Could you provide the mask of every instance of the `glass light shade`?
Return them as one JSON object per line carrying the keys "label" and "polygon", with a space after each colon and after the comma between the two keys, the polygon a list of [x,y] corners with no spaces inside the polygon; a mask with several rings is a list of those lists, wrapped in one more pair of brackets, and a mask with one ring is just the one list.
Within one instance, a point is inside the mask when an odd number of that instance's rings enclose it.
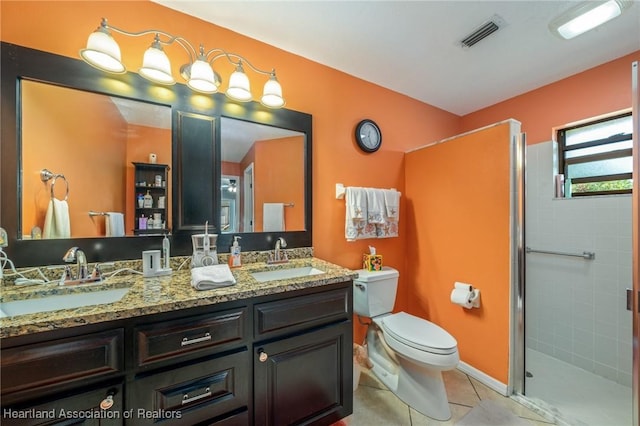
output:
{"label": "glass light shade", "polygon": [[604,2],[596,2],[590,1],[579,5],[569,10],[549,24],[551,30],[565,39],[571,39],[592,29],[618,16],[622,13],[623,9],[622,5],[616,0],[611,0]]}
{"label": "glass light shade", "polygon": [[89,35],[87,45],[85,49],[80,50],[80,55],[85,62],[103,71],[121,74],[126,72],[126,68],[121,61],[121,54],[120,49],[117,43],[107,31],[100,28]]}
{"label": "glass light shade", "polygon": [[242,102],[246,102],[251,100],[252,96],[250,90],[250,84],[249,80],[247,76],[244,72],[241,66],[238,66],[235,71],[231,74],[229,81],[229,86],[226,92],[226,96],[234,100]]}
{"label": "glass light shade", "polygon": [[172,85],[176,82],[171,73],[171,66],[168,58],[158,43],[155,43],[145,51],[143,59],[143,64],[138,73],[143,77],[155,83],[167,85]]}
{"label": "glass light shade", "polygon": [[280,108],[284,106],[285,102],[282,96],[282,89],[280,84],[273,74],[265,84],[262,97],[260,102],[265,106],[271,108]]}
{"label": "glass light shade", "polygon": [[213,70],[209,63],[204,60],[198,59],[190,66],[190,76],[186,84],[193,90],[204,93],[214,93],[218,91],[218,87],[220,84],[219,79],[216,80]]}

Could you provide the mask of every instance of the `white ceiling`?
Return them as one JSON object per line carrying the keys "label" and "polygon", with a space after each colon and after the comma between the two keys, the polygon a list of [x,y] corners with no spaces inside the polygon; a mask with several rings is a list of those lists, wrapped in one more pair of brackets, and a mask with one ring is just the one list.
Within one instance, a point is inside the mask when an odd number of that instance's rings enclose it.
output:
{"label": "white ceiling", "polygon": [[[152,0],[157,3],[199,18],[398,92],[458,115],[464,115],[620,57],[640,49],[640,1],[635,0],[623,15],[598,28],[569,41],[557,38],[548,31],[549,21],[578,2],[537,0],[485,1],[434,0],[411,1],[276,1]],[[460,48],[459,41],[496,15],[506,24],[498,31],[469,49]],[[195,44],[204,43],[206,47],[224,47],[224,40],[190,40]],[[278,68],[277,64],[258,64],[265,69]],[[286,81],[280,79],[284,89],[286,98]]]}

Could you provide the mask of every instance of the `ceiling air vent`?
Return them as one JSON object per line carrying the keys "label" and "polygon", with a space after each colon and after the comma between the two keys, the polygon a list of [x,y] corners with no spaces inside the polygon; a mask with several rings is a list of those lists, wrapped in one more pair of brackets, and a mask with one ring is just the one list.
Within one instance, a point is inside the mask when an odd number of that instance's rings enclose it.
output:
{"label": "ceiling air vent", "polygon": [[504,20],[495,14],[490,20],[482,25],[473,32],[463,39],[460,43],[463,48],[469,48],[495,32],[499,29],[504,25]]}

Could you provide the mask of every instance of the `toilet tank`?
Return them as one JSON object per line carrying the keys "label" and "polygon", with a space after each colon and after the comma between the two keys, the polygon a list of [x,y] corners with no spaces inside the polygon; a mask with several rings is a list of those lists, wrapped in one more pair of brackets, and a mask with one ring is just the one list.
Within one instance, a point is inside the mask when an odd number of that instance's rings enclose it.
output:
{"label": "toilet tank", "polygon": [[357,270],[358,277],[353,280],[354,306],[354,313],[365,317],[372,318],[383,314],[392,312],[395,302],[399,274],[397,270],[386,266],[380,271]]}

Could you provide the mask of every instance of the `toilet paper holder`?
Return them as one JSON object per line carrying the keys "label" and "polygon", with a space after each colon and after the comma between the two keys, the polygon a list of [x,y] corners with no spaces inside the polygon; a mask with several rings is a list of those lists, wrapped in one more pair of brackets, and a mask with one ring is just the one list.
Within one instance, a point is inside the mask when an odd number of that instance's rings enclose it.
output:
{"label": "toilet paper holder", "polygon": [[450,298],[452,303],[463,307],[467,309],[476,308],[480,308],[480,290],[467,283],[455,282]]}

